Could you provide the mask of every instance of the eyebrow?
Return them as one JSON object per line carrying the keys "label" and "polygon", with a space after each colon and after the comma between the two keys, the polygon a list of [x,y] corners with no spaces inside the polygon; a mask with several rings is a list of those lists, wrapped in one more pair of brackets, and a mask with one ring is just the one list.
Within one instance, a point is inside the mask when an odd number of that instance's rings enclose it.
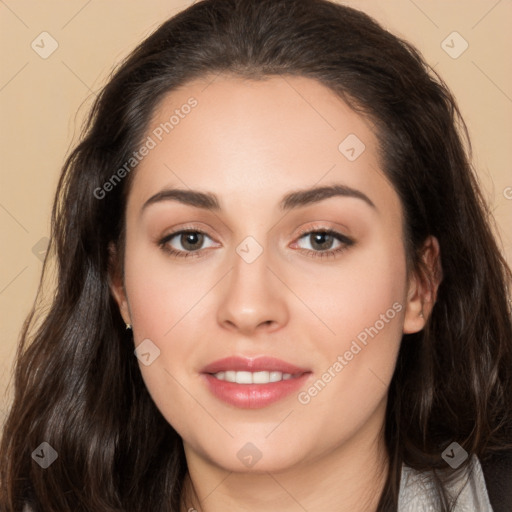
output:
{"label": "eyebrow", "polygon": [[[367,195],[360,191],[344,185],[336,184],[336,185],[317,187],[292,192],[284,196],[280,202],[279,206],[281,210],[285,211],[294,209],[316,203],[329,198],[338,196],[356,198],[362,200],[371,207],[376,209],[375,205]],[[163,201],[175,201],[198,208],[204,209],[216,212],[221,210],[219,200],[215,194],[183,189],[169,188],[161,191],[152,196],[146,201],[142,207],[141,212],[151,205]]]}

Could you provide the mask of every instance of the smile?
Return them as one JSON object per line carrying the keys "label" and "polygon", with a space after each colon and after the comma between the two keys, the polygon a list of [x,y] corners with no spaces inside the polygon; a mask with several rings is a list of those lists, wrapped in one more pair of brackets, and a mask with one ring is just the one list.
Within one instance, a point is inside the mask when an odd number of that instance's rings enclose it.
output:
{"label": "smile", "polygon": [[244,384],[265,384],[272,383],[299,377],[300,374],[293,375],[289,373],[285,373],[278,371],[259,371],[255,372],[245,371],[221,371],[212,375],[216,378],[216,379],[233,383]]}

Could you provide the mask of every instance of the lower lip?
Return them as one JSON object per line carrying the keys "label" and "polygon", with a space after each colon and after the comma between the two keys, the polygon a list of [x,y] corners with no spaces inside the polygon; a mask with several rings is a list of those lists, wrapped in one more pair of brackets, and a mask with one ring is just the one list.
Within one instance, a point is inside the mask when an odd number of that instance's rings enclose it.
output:
{"label": "lower lip", "polygon": [[256,409],[265,407],[282,399],[302,387],[311,373],[307,372],[298,377],[265,384],[241,384],[220,380],[214,377],[210,374],[203,374],[210,390],[216,397],[225,402],[236,407],[248,409]]}

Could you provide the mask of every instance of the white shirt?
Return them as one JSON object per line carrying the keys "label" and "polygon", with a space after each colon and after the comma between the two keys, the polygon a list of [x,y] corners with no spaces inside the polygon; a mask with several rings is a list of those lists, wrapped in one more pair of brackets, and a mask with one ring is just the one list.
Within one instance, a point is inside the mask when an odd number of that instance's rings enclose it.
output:
{"label": "white shirt", "polygon": [[[448,493],[454,497],[460,492],[453,512],[493,512],[488,495],[482,468],[477,457],[473,455],[467,467],[456,480],[447,485]],[[431,472],[420,472],[407,466],[403,465],[399,494],[398,512],[440,512],[440,503],[434,490],[434,485]]]}

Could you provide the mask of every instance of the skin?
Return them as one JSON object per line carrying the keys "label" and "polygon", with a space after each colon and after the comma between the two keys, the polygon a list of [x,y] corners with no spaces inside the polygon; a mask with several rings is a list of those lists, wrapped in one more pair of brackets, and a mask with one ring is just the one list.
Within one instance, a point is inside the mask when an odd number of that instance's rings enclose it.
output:
{"label": "skin", "polygon": [[[378,154],[378,141],[372,125],[342,102],[332,91],[314,80],[300,77],[272,77],[259,82],[222,75],[213,80],[198,80],[168,94],[158,107],[148,130],[148,135],[193,95],[199,103],[141,162],[135,173],[126,209],[126,247],[123,278],[113,274],[111,288],[125,322],[132,324],[136,347],[147,337],[160,349],[160,356],[148,366],[138,363],[154,403],[183,439],[189,470],[182,510],[223,511],[375,511],[388,470],[382,432],[388,391],[402,335],[422,330],[431,310],[438,284],[407,270],[402,229],[403,215],[399,197],[381,170]],[[256,356],[269,355],[312,371],[303,390],[309,389],[350,347],[352,341],[397,302],[402,308],[307,405],[298,401],[296,392],[262,409],[241,409],[218,400],[205,386],[199,373],[206,364],[231,355]],[[366,194],[375,207],[356,197],[332,197],[285,212],[278,209],[281,198],[292,191],[336,184],[347,186]],[[144,203],[161,189],[174,187],[214,193],[222,207],[216,213],[172,200],[158,201],[140,212]],[[178,258],[164,251],[157,241],[184,228],[204,231],[208,236],[195,242],[200,257]],[[329,238],[322,249],[311,235],[300,235],[300,229],[316,232],[321,228],[334,230],[354,240],[352,246]],[[355,161],[349,161],[337,147],[351,133],[365,143],[365,150]],[[253,237],[264,251],[249,265],[235,250],[248,235]],[[249,441],[257,447],[262,457],[251,469],[243,465],[236,454]],[[439,246],[434,238],[427,239],[422,256],[429,270],[438,266]],[[166,244],[185,252],[184,241],[179,234]],[[345,248],[333,257],[313,256],[337,247]]]}

